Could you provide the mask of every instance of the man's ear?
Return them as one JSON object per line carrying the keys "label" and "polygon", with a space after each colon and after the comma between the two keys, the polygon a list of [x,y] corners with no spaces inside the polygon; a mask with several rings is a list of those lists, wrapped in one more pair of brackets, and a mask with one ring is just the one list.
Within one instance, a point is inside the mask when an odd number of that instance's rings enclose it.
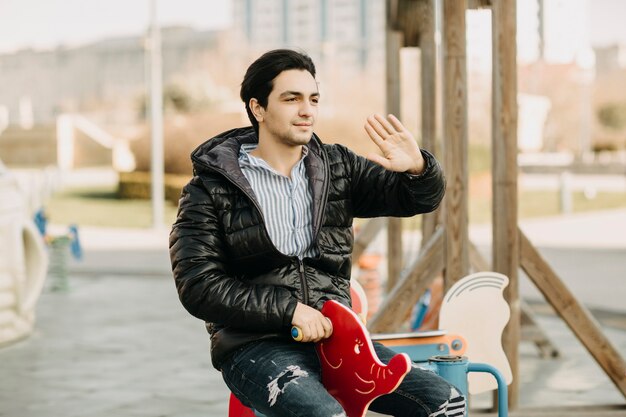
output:
{"label": "man's ear", "polygon": [[256,98],[251,98],[249,102],[249,107],[258,123],[263,121],[265,109],[262,107]]}

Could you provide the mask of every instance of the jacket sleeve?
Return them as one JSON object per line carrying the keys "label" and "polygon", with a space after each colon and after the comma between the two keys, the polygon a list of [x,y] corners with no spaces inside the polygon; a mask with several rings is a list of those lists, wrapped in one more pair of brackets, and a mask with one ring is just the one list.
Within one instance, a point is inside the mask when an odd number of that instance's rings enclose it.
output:
{"label": "jacket sleeve", "polygon": [[351,197],[353,205],[353,213],[355,217],[378,217],[382,216],[407,217],[422,213],[431,212],[438,207],[445,193],[445,180],[442,169],[433,155],[427,151],[421,150],[425,163],[425,169],[421,174],[415,175],[390,171],[377,164],[342,147],[347,162],[351,186]]}
{"label": "jacket sleeve", "polygon": [[252,285],[227,274],[224,260],[228,257],[224,247],[223,232],[219,226],[213,201],[198,178],[194,178],[183,190],[179,205],[178,215],[170,234],[169,249],[173,273],[180,300],[188,312],[201,320],[235,328],[255,330],[276,330],[290,325],[298,301],[287,289],[268,285]]}

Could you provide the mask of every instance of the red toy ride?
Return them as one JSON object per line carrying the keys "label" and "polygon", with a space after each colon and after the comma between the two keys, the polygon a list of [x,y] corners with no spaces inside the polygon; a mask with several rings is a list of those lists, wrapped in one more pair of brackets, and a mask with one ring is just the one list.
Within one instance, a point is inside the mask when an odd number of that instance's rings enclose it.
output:
{"label": "red toy ride", "polygon": [[350,309],[333,300],[326,302],[321,310],[322,314],[330,319],[335,330],[329,338],[316,343],[316,350],[319,357],[322,370],[322,381],[327,390],[342,405],[348,417],[361,417],[365,416],[369,404],[379,396],[393,392],[400,385],[405,375],[411,370],[411,362],[407,354],[401,353],[394,356],[387,366],[379,360],[376,354],[368,332],[357,315]]}

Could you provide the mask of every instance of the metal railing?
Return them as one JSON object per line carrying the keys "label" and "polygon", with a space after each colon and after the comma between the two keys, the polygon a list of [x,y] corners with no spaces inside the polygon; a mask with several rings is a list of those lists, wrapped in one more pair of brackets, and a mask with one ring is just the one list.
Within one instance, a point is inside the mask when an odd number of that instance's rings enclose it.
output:
{"label": "metal railing", "polygon": [[75,114],[63,114],[57,117],[57,159],[59,167],[63,170],[69,170],[74,167],[75,157],[75,132],[78,130],[103,147],[112,151],[113,168],[117,171],[125,172],[132,171],[135,166],[135,159],[130,149],[128,141],[126,139],[115,137],[87,118],[81,115]]}

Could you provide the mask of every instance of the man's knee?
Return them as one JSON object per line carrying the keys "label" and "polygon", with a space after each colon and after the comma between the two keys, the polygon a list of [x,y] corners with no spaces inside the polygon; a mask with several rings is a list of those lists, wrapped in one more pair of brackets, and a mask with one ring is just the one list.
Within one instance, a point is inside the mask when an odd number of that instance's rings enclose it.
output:
{"label": "man's knee", "polygon": [[345,413],[340,405],[326,390],[318,379],[296,365],[292,365],[270,379],[266,386],[267,395],[266,401],[259,404],[260,411],[273,415],[281,415],[315,417],[346,417]]}

